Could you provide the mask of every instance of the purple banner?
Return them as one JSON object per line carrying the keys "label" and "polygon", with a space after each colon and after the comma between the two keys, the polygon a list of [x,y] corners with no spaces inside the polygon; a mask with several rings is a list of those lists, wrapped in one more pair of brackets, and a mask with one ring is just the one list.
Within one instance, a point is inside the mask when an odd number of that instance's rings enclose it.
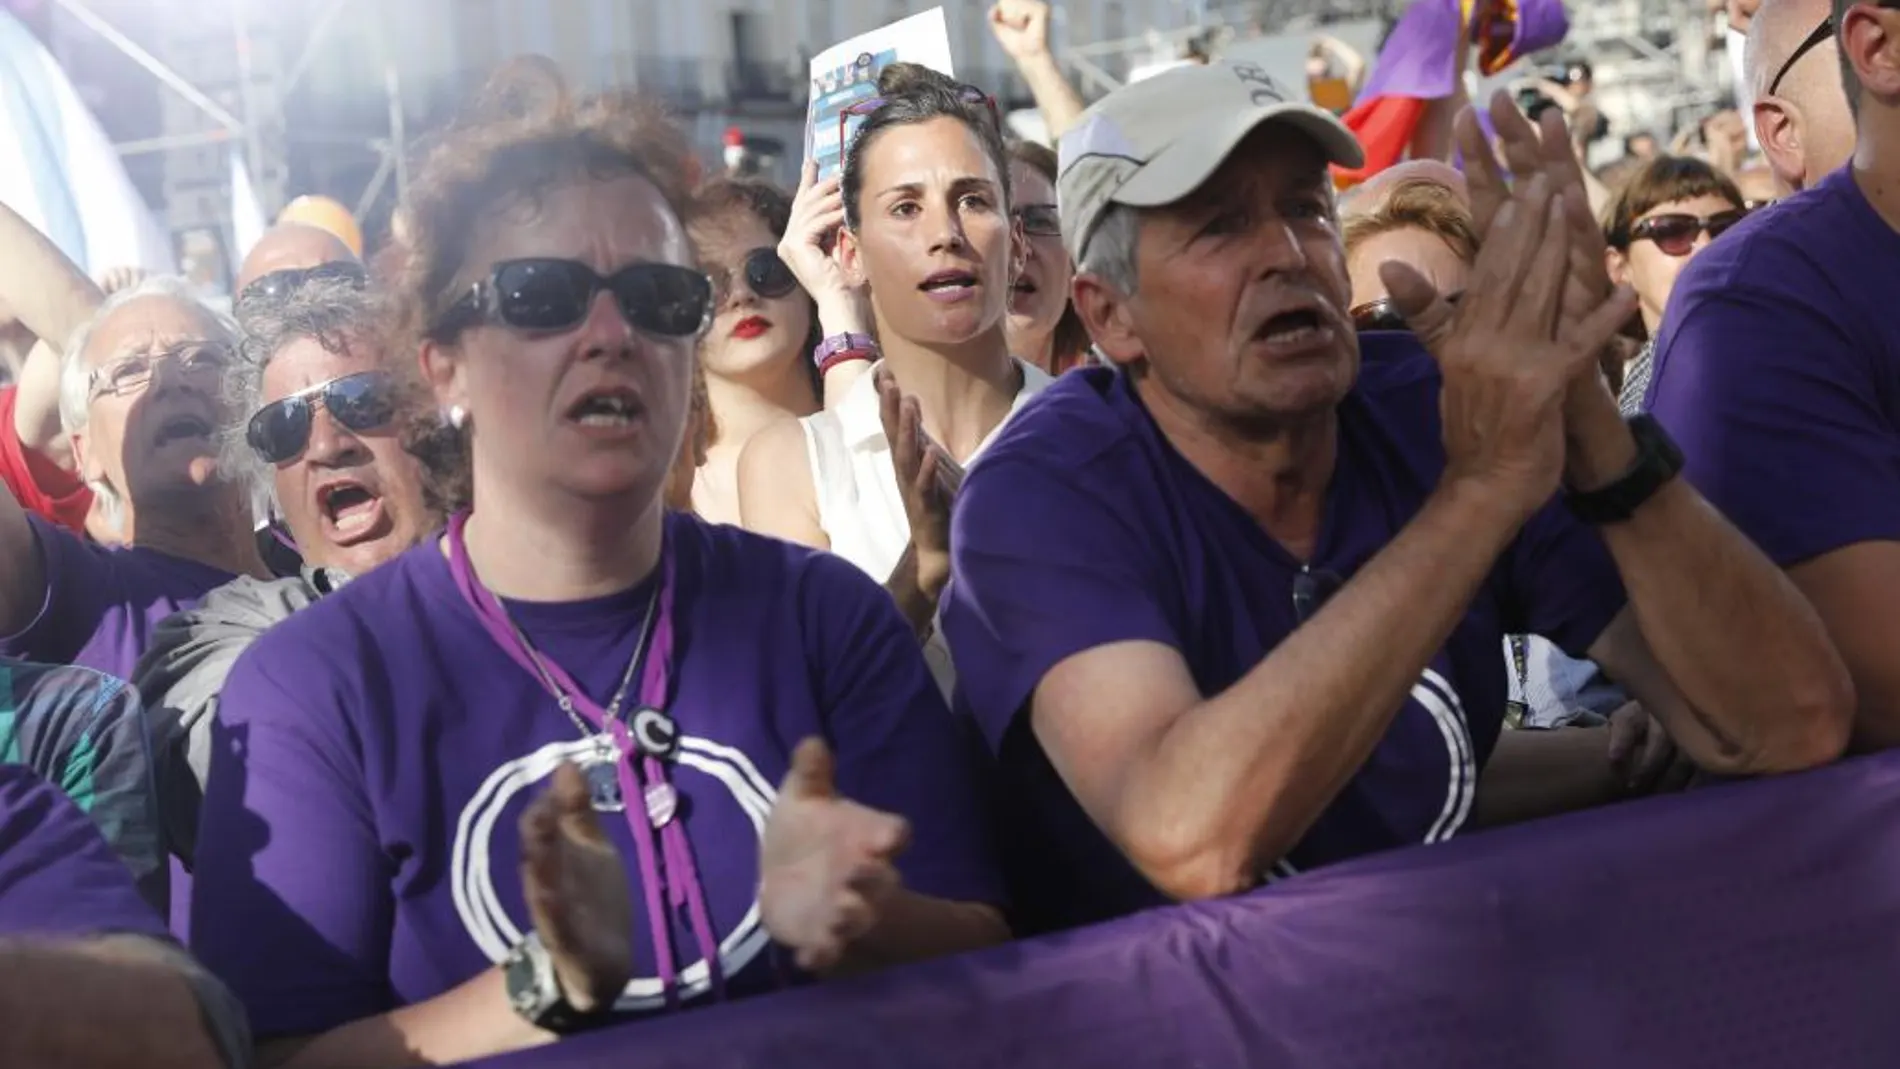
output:
{"label": "purple banner", "polygon": [[1900,1059],[1900,756],[1890,754],[1792,778],[1717,787],[1383,855],[1289,880],[1242,899],[1161,910],[1097,928],[998,948],[988,952],[581,1036],[546,1049],[489,1063],[498,1069],[964,1067],[1287,1069],[1585,1069],[1710,1066],[1725,1069],[1891,1069]]}

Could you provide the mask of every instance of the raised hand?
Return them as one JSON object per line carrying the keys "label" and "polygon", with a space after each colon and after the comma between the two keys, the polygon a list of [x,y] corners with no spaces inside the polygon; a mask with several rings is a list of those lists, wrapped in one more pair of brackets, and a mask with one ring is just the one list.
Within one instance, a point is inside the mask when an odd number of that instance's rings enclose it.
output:
{"label": "raised hand", "polygon": [[564,762],[554,773],[549,788],[525,809],[519,823],[522,889],[535,928],[550,953],[564,996],[575,1009],[585,1013],[616,1001],[632,973],[632,911],[629,887],[624,861],[599,828],[584,777],[574,765]]}
{"label": "raised hand", "polygon": [[[1586,320],[1611,299],[1613,287],[1607,271],[1606,246],[1600,225],[1591,211],[1583,169],[1562,118],[1551,109],[1534,125],[1504,93],[1494,96],[1489,108],[1511,178],[1507,180],[1472,111],[1460,114],[1455,131],[1465,162],[1474,220],[1482,240],[1488,242],[1500,208],[1537,175],[1543,176],[1552,194],[1563,202],[1569,265],[1559,311],[1560,336],[1577,336]],[[1565,419],[1572,436],[1587,430],[1600,443],[1602,435],[1617,433],[1616,401],[1598,365],[1580,369],[1566,399]],[[1569,476],[1575,482],[1588,481],[1585,474],[1591,466],[1582,455],[1590,451],[1573,442]]]}
{"label": "raised hand", "polygon": [[1382,265],[1382,274],[1395,303],[1440,366],[1444,378],[1440,402],[1448,464],[1444,480],[1482,483],[1526,518],[1554,494],[1566,466],[1564,407],[1572,382],[1585,373],[1596,375],[1596,355],[1635,307],[1633,295],[1621,289],[1571,326],[1561,321],[1570,272],[1571,244],[1564,197],[1554,193],[1551,180],[1540,172],[1521,183],[1493,213],[1470,283],[1455,310],[1416,270],[1394,261]]}
{"label": "raised hand", "polygon": [[143,268],[135,266],[117,266],[106,270],[98,280],[98,285],[106,296],[134,287],[148,277],[148,273]]}
{"label": "raised hand", "polygon": [[822,740],[808,737],[793,752],[791,767],[767,822],[761,849],[759,902],[763,924],[775,941],[793,951],[799,968],[818,973],[840,964],[850,944],[873,929],[889,897],[902,886],[894,861],[908,841],[908,824],[901,818],[854,803],[837,795],[831,755]]}
{"label": "raised hand", "polygon": [[817,305],[826,333],[862,332],[869,325],[868,298],[862,289],[851,287],[833,255],[836,234],[846,221],[841,182],[838,175],[819,181],[817,163],[807,161],[792,207],[788,224],[777,251]]}
{"label": "raised hand", "polygon": [[989,11],[990,28],[1006,54],[1017,60],[1040,58],[1049,53],[1049,5],[1043,0],[999,0]]}
{"label": "raised hand", "polygon": [[923,430],[922,416],[915,399],[903,395],[887,367],[879,367],[875,382],[879,395],[881,417],[911,531],[918,585],[933,601],[948,581],[950,568],[950,527],[952,507],[964,474],[961,466]]}

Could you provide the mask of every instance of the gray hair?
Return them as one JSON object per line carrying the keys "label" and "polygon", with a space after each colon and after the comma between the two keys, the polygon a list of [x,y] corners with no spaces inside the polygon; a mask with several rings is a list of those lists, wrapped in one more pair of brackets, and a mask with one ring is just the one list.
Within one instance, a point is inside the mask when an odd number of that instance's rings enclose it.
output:
{"label": "gray hair", "polygon": [[163,297],[187,306],[203,315],[213,328],[204,340],[216,342],[234,350],[240,339],[239,326],[229,315],[204,302],[190,283],[179,276],[151,276],[130,287],[108,296],[96,311],[72,333],[63,349],[59,397],[59,408],[62,425],[69,434],[84,430],[87,423],[93,369],[85,353],[96,331],[123,306],[144,298]]}
{"label": "gray hair", "polygon": [[[193,309],[204,317],[211,328],[205,339],[235,350],[239,337],[238,325],[230,316],[203,301],[191,284],[180,276],[150,276],[131,287],[112,294],[68,338],[62,354],[58,405],[62,426],[68,434],[84,431],[88,422],[93,368],[86,354],[97,330],[123,306],[144,298],[166,298]],[[100,480],[87,480],[100,510],[100,518],[109,529],[122,531],[126,504],[119,490]]]}
{"label": "gray hair", "polygon": [[260,516],[276,505],[272,466],[259,459],[245,438],[249,420],[264,405],[263,382],[268,364],[291,343],[313,339],[327,351],[340,352],[352,345],[379,343],[381,303],[363,287],[347,279],[318,277],[279,295],[252,297],[239,309],[244,338],[225,376],[225,399],[231,417],[220,433],[222,467],[248,483]]}
{"label": "gray hair", "polygon": [[1089,236],[1081,255],[1078,270],[1097,276],[1125,296],[1134,294],[1137,283],[1136,256],[1141,221],[1136,209],[1115,202],[1108,207]]}

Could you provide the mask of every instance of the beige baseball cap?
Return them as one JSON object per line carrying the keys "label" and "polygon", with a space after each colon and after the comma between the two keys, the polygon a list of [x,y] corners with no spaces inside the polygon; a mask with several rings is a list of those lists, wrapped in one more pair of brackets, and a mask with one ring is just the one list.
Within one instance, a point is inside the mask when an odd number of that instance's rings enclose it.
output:
{"label": "beige baseball cap", "polygon": [[1212,176],[1245,138],[1264,123],[1277,120],[1294,126],[1316,139],[1332,163],[1352,168],[1363,166],[1364,151],[1356,136],[1336,116],[1296,96],[1260,67],[1250,63],[1218,62],[1177,68],[1115,90],[1089,108],[1060,141],[1058,200],[1065,246],[1076,262],[1107,209],[1114,203],[1140,208],[1169,205],[1187,197]]}

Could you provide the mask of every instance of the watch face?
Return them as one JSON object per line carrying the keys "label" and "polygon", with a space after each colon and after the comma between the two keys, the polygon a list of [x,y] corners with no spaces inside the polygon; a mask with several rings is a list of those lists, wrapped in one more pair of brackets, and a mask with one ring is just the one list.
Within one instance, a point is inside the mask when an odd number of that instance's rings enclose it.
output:
{"label": "watch face", "polygon": [[514,1012],[537,1025],[552,1003],[558,999],[558,993],[552,989],[552,985],[543,982],[543,972],[531,947],[525,943],[512,951],[504,965],[505,989]]}

